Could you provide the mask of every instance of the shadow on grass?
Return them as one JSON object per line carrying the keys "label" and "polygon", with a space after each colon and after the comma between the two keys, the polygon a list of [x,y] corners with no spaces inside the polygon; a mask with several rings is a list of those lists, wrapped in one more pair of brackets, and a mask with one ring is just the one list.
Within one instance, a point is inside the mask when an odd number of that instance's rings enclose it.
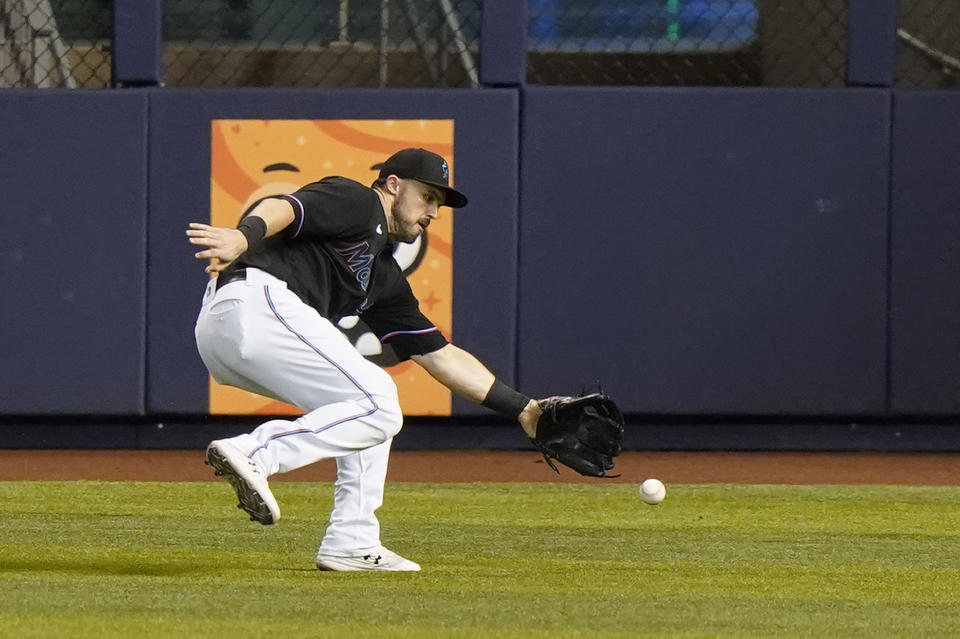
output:
{"label": "shadow on grass", "polygon": [[209,573],[207,569],[194,563],[176,563],[172,562],[135,564],[129,561],[93,559],[87,560],[73,560],[60,558],[33,560],[3,559],[0,563],[0,573],[48,572],[92,575],[155,576],[172,576],[193,573]]}

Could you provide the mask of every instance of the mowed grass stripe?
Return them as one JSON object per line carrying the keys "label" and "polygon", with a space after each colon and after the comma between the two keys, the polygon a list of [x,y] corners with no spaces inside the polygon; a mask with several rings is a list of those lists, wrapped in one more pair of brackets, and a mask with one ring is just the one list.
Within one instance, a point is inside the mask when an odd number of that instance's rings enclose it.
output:
{"label": "mowed grass stripe", "polygon": [[421,574],[329,574],[314,570],[313,553],[326,524],[333,488],[328,484],[279,483],[275,489],[285,515],[279,525],[266,528],[243,519],[227,485],[215,483],[0,482],[0,513],[5,527],[0,543],[0,620],[8,636],[168,637],[327,636],[441,637],[445,636],[762,637],[950,637],[960,626],[960,489],[947,487],[668,486],[667,502],[654,508],[639,502],[632,486],[620,484],[390,484],[381,516],[385,543],[424,566]]}

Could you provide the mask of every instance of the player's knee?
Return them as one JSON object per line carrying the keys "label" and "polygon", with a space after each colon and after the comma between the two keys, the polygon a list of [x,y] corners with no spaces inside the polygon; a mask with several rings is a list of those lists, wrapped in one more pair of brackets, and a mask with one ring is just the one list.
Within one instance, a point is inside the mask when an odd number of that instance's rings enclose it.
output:
{"label": "player's knee", "polygon": [[384,371],[385,379],[381,381],[371,395],[376,407],[375,415],[378,423],[387,438],[395,436],[401,430],[403,418],[397,388],[391,377]]}
{"label": "player's knee", "polygon": [[392,397],[384,396],[377,397],[378,413],[379,421],[381,422],[383,431],[387,438],[395,436],[401,429],[403,421],[403,417],[398,398],[397,397],[395,391]]}

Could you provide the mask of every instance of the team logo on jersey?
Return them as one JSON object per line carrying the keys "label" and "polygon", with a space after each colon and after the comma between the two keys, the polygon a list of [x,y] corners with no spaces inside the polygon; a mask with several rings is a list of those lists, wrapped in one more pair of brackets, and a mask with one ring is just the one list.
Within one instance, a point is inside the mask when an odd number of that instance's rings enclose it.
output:
{"label": "team logo on jersey", "polygon": [[366,291],[369,285],[372,264],[374,257],[370,251],[369,243],[365,241],[349,247],[335,249],[344,259],[348,268],[356,277],[358,283],[363,291]]}

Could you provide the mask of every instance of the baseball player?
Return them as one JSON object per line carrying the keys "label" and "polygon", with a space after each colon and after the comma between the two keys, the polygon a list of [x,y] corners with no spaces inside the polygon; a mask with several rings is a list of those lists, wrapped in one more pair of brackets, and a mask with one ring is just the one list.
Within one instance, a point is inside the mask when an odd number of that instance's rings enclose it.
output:
{"label": "baseball player", "polygon": [[400,360],[411,359],[452,391],[518,421],[528,436],[534,439],[542,405],[504,384],[475,357],[451,343],[419,309],[419,304],[392,255],[392,243],[414,241],[438,216],[440,206],[464,207],[468,198],[450,186],[447,163],[440,155],[413,147],[394,154],[381,165],[378,179],[369,187],[342,177],[326,177],[290,194],[263,200],[232,229],[191,222],[186,233],[191,243],[202,247],[195,258],[211,261],[206,271],[217,275],[207,285],[195,330],[198,351],[216,381],[296,405],[305,412],[299,419],[266,421],[250,433],[209,443],[205,461],[234,486],[241,508],[261,524],[274,524],[281,514],[267,478],[328,458],[336,458],[337,474],[332,512],[316,558],[318,569],[342,571],[417,571],[420,565],[384,548],[375,511],[382,505],[389,450],[403,422],[395,385],[388,373],[363,357],[334,325],[342,316],[359,315],[382,342],[390,344]]}

